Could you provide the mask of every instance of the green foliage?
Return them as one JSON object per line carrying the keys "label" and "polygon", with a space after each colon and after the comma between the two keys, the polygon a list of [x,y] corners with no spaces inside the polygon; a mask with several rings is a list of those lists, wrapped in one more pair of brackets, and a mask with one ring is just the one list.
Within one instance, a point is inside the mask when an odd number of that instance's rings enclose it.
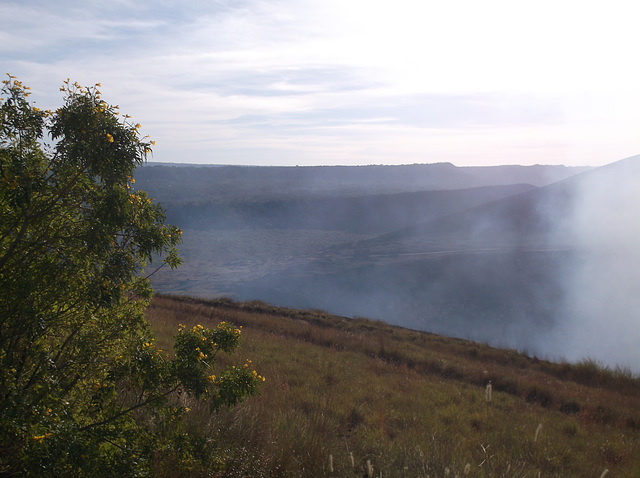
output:
{"label": "green foliage", "polygon": [[138,476],[152,473],[154,461],[166,449],[179,464],[191,463],[194,445],[181,429],[180,394],[206,399],[212,409],[225,405],[231,406],[255,391],[260,377],[247,366],[224,370],[215,379],[213,369],[217,352],[230,352],[239,345],[239,329],[224,325],[212,330],[197,328],[179,333],[172,357],[156,347],[143,313],[152,296],[146,267],[179,266],[177,248],[181,239],[180,229],[166,225],[164,211],[142,191],[135,190],[134,170],[150,153],[153,142],[139,136],[139,125],[102,100],[98,84],[88,89],[66,81],[62,87],[65,104],[54,112],[41,110],[28,102],[29,88],[11,76],[3,82],[0,119],[0,473],[55,476],[63,474],[99,476]]}
{"label": "green foliage", "polygon": [[185,329],[182,325],[175,343],[176,357],[174,361],[174,372],[181,378],[181,382],[197,399],[210,392],[210,384],[214,384],[217,392],[210,398],[211,408],[214,410],[225,404],[229,409],[246,395],[256,394],[258,381],[265,380],[254,370],[250,370],[251,361],[247,361],[242,368],[234,365],[223,370],[219,377],[212,374],[208,375],[209,364],[214,362],[219,351],[231,353],[238,347],[241,330],[232,325],[222,321],[214,330],[198,325],[194,326],[190,329]]}

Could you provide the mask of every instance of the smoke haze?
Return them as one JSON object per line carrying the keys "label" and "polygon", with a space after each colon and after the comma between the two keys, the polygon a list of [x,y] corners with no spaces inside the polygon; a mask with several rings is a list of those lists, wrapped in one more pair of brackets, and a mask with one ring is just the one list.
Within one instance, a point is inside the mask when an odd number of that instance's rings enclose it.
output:
{"label": "smoke haze", "polygon": [[154,276],[154,286],[161,292],[211,297],[227,296],[240,300],[259,300],[287,307],[321,309],[338,315],[369,317],[397,325],[522,350],[545,359],[578,361],[587,357],[613,367],[619,365],[640,373],[638,312],[640,308],[640,227],[636,210],[640,197],[640,155],[589,171],[544,167],[458,168],[447,164],[397,167],[327,168],[142,168],[137,183],[166,205],[169,222],[185,228],[184,266],[170,273],[162,271]]}
{"label": "smoke haze", "polygon": [[577,360],[587,357],[614,366],[628,367],[636,372],[640,370],[640,156],[635,156],[584,175],[578,183],[575,192],[573,212],[568,221],[569,230],[577,251],[573,266],[564,281],[566,287],[562,319],[556,328],[555,334],[547,351],[554,356],[563,356],[570,360]]}

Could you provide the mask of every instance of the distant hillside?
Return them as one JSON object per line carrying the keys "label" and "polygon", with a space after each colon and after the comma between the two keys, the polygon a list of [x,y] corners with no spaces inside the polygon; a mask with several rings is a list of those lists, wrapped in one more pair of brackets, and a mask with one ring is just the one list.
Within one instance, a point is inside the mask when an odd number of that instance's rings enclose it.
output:
{"label": "distant hillside", "polygon": [[[457,168],[449,164],[387,167],[329,168],[143,167],[136,185],[147,189],[166,206],[169,220],[185,228],[184,265],[175,272],[161,271],[154,276],[154,285],[162,292],[210,297],[227,296],[242,300],[256,299],[283,306],[326,310],[343,316],[367,316],[407,327],[513,347],[557,359],[595,357],[612,364],[619,363],[640,370],[640,360],[633,351],[634,340],[640,340],[633,318],[634,310],[640,310],[637,272],[631,265],[639,261],[636,206],[640,199],[638,156],[601,168],[585,170],[550,167]],[[560,180],[535,186],[542,176]],[[510,178],[517,182],[498,185]]]}
{"label": "distant hillside", "polygon": [[409,192],[460,189],[500,185],[529,184],[538,187],[555,182],[590,168],[539,165],[532,166],[457,167],[449,163],[421,164],[398,166],[335,166],[301,167],[203,166],[174,166],[149,163],[137,169],[136,177],[137,185],[168,205],[250,202],[283,199],[302,196],[306,197],[363,196]]}
{"label": "distant hillside", "polygon": [[[582,201],[597,194],[602,208],[611,207],[611,214],[616,213],[615,205],[606,203],[622,195],[630,201],[636,186],[640,184],[640,155],[584,172],[558,182],[539,188],[533,188],[507,198],[481,204],[453,214],[440,216],[433,221],[414,225],[409,228],[393,232],[375,239],[376,242],[394,241],[401,237],[406,245],[412,241],[416,246],[422,241],[428,243],[434,240],[449,243],[467,242],[475,247],[483,244],[487,246],[499,244],[519,248],[530,246],[561,247],[574,247],[578,238],[570,234],[571,222],[575,214],[580,212],[586,206]],[[621,197],[617,208],[631,206]]]}

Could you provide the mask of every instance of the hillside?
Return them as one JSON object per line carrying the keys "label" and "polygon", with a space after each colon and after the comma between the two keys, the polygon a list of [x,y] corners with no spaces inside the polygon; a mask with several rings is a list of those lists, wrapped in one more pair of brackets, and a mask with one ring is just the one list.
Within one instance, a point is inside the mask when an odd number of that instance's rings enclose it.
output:
{"label": "hillside", "polygon": [[[182,404],[192,409],[185,417],[185,431],[217,450],[208,470],[209,476],[267,477],[367,476],[367,462],[373,467],[373,476],[396,477],[415,476],[596,477],[605,476],[630,477],[640,476],[640,380],[624,370],[606,370],[589,360],[575,365],[550,363],[512,351],[392,326],[376,321],[332,316],[323,312],[276,308],[260,302],[237,303],[229,300],[206,301],[187,298],[156,297],[147,315],[161,343],[177,332],[178,324],[212,326],[223,320],[243,327],[243,346],[235,360],[242,364],[248,359],[266,379],[260,394],[232,411],[213,415],[185,397]],[[171,470],[171,476],[194,476],[199,470]],[[492,386],[490,401],[486,397],[489,382]]]}

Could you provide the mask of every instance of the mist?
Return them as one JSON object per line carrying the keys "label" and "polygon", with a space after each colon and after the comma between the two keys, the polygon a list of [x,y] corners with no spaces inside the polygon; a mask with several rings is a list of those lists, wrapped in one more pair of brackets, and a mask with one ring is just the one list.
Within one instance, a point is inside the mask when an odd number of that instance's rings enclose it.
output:
{"label": "mist", "polygon": [[571,267],[564,278],[564,300],[561,318],[545,348],[550,355],[573,361],[590,358],[612,367],[628,368],[636,373],[640,372],[640,240],[640,156],[636,156],[599,169],[592,174],[586,173],[575,190],[572,212],[562,233],[569,234],[577,252]]}
{"label": "mist", "polygon": [[640,202],[640,155],[601,168],[574,170],[552,167],[457,168],[452,165],[418,165],[402,167],[319,168],[149,168],[135,181],[166,205],[168,222],[186,229],[181,253],[185,263],[176,271],[162,271],[153,277],[157,291],[210,298],[225,296],[238,300],[260,300],[279,306],[324,310],[335,315],[380,319],[391,324],[515,349],[546,359],[576,361],[589,358],[611,367],[621,366],[640,373],[638,312],[640,308],[640,229],[634,209]]}

